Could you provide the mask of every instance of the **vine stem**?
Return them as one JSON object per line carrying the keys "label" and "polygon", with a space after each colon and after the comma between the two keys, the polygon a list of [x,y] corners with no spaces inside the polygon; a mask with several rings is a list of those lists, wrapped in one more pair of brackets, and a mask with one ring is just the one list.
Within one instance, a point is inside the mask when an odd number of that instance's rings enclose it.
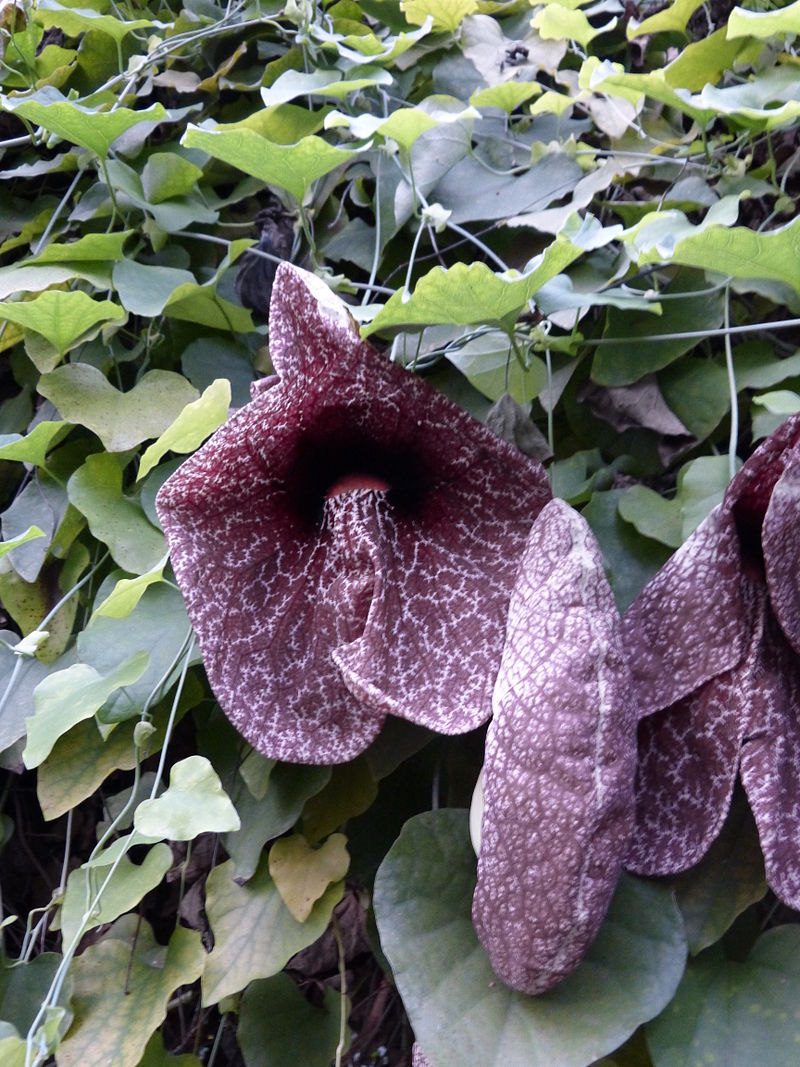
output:
{"label": "vine stem", "polygon": [[343,1054],[346,1048],[347,1026],[347,997],[346,964],[343,940],[337,917],[334,913],[332,917],[332,928],[337,947],[340,982],[340,1024],[339,1039],[335,1054],[335,1067],[341,1067]]}
{"label": "vine stem", "polygon": [[724,338],[726,365],[730,393],[731,413],[729,445],[729,476],[732,480],[736,472],[736,452],[739,431],[738,394],[736,383],[731,341],[730,314],[730,289],[728,285],[725,292],[724,311],[725,334]]}
{"label": "vine stem", "polygon": [[[677,340],[699,338],[707,338],[715,336],[730,336],[768,330],[785,329],[797,327],[800,323],[800,318],[793,318],[784,320],[729,326],[714,330],[699,330],[647,335],[635,338],[636,342],[654,342],[666,340]],[[611,344],[630,343],[632,337],[611,337],[608,338],[584,339],[579,343],[583,346],[597,347]]]}

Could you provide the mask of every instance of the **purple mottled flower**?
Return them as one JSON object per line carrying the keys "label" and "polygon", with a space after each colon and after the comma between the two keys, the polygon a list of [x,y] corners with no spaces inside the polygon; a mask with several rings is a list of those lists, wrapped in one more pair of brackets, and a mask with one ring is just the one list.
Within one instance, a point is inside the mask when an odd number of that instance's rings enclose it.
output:
{"label": "purple mottled flower", "polygon": [[492,689],[501,657],[508,601],[531,522],[551,496],[544,471],[430,387],[362,342],[345,306],[315,276],[284,263],[277,271],[270,312],[270,355],[278,376],[261,383],[255,397],[170,477],[158,494],[157,509],[170,546],[172,563],[198,637],[211,685],[230,720],[260,752],[274,759],[330,764],[353,758],[375,738],[387,713],[401,716],[444,733],[469,731],[490,717]]}
{"label": "purple mottled flower", "polygon": [[541,993],[558,983],[577,966],[599,930],[615,888],[633,825],[633,786],[636,758],[636,718],[629,671],[623,651],[620,621],[596,541],[585,520],[560,499],[547,503],[532,528],[509,607],[506,642],[494,694],[494,716],[487,735],[483,781],[484,803],[477,885],[473,901],[473,923],[496,973],[509,986],[529,994]]}
{"label": "purple mottled flower", "polygon": [[800,909],[800,416],[794,416],[763,443],[728,485],[724,499],[645,588],[623,619],[623,631],[640,705],[636,829],[627,867],[643,874],[670,874],[698,863],[718,834],[727,815],[738,770],[758,827],[769,885],[786,904]]}

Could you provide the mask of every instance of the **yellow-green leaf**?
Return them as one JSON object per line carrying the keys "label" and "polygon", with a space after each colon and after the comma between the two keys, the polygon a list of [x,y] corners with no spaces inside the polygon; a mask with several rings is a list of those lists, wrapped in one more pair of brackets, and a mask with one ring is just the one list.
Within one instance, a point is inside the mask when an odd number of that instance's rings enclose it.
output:
{"label": "yellow-green leaf", "polygon": [[85,426],[96,434],[109,452],[123,452],[150,438],[157,438],[169,427],[186,405],[197,398],[199,392],[184,378],[175,372],[159,370],[148,371],[130,391],[123,393],[110,384],[101,371],[87,363],[76,363],[58,368],[42,376],[37,387],[40,394],[55,405],[65,420]]}
{"label": "yellow-green leaf", "polygon": [[220,833],[239,830],[240,820],[216,773],[208,760],[204,756],[194,755],[178,762],[171,768],[169,788],[160,796],[143,802],[138,806],[134,815],[134,827],[145,836],[173,840],[191,840],[202,833]]}
{"label": "yellow-green leaf", "polygon": [[234,881],[235,869],[232,860],[218,866],[209,875],[206,888],[206,910],[214,937],[214,948],[207,959],[202,982],[204,1006],[214,1004],[224,997],[245,988],[252,979],[268,977],[279,972],[294,954],[315,941],[327,927],[334,907],[342,897],[343,883],[331,886],[314,906],[306,923],[299,923],[287,909],[268,870],[267,858],[263,857],[254,876],[242,887]]}
{"label": "yellow-green leaf", "polygon": [[138,577],[118,580],[110,595],[93,611],[93,616],[104,616],[118,619],[127,617],[134,609],[149,586],[163,580],[163,571],[169,557],[166,553],[153,568]]}
{"label": "yellow-green leaf", "polygon": [[307,920],[314,906],[331,884],[343,880],[349,867],[350,860],[346,845],[348,840],[343,834],[337,833],[331,835],[322,846],[316,849],[312,848],[300,833],[278,839],[273,845],[269,854],[269,872],[285,905],[296,920],[302,923]]}
{"label": "yellow-green leaf", "polygon": [[158,439],[147,448],[140,461],[138,479],[143,478],[161,459],[169,451],[180,453],[193,452],[212,433],[226,421],[231,401],[231,388],[228,379],[218,378],[207,387],[199,398],[186,406],[176,419]]}
{"label": "yellow-green leaf", "polygon": [[166,948],[158,944],[147,921],[129,923],[120,919],[106,939],[89,947],[73,961],[71,969],[74,984],[71,1005],[74,1015],[73,1022],[58,1051],[59,1067],[137,1067],[141,1060],[150,1037],[165,1018],[169,999],[179,986],[190,985],[202,974],[206,956],[199,933],[179,926],[174,931]]}
{"label": "yellow-green leaf", "polygon": [[331,145],[319,137],[313,135],[305,137],[294,145],[282,145],[274,143],[247,128],[225,129],[222,125],[211,130],[189,125],[180,143],[188,147],[198,148],[212,156],[269,184],[285,189],[301,202],[312,182],[354,158],[352,153]]}
{"label": "yellow-green leaf", "polygon": [[412,24],[422,26],[428,17],[432,17],[434,28],[438,30],[453,31],[458,27],[464,18],[478,11],[478,3],[474,0],[402,0],[400,7],[407,21]]}
{"label": "yellow-green leaf", "polygon": [[92,716],[115,690],[136,681],[145,672],[149,659],[147,652],[138,652],[105,676],[86,664],[80,663],[49,675],[34,690],[34,715],[26,720],[28,733],[27,744],[23,754],[26,767],[30,769],[38,766],[50,753],[58,738],[78,723]]}
{"label": "yellow-green leaf", "polygon": [[31,300],[0,305],[0,319],[11,321],[42,336],[52,347],[60,357],[73,346],[93,327],[100,323],[123,320],[126,316],[124,309],[109,300],[94,300],[81,290],[68,291],[47,291]]}

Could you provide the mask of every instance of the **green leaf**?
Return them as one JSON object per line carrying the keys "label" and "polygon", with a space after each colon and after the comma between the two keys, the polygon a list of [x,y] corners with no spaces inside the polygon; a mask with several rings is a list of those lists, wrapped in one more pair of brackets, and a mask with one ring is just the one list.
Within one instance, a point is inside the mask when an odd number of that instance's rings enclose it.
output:
{"label": "green leaf", "polygon": [[[698,233],[677,242],[669,257],[671,262],[699,268],[738,278],[758,278],[781,282],[800,293],[800,280],[795,265],[800,257],[800,217],[778,229],[765,233],[760,233],[745,227],[709,226]],[[640,254],[639,264],[658,262],[664,257],[656,250]]]}
{"label": "green leaf", "polygon": [[772,433],[790,416],[800,411],[800,395],[790,390],[778,390],[758,395],[753,397],[753,431],[754,441],[768,436]]}
{"label": "green leaf", "polygon": [[469,840],[467,811],[439,810],[411,818],[379,869],[375,884],[374,907],[382,944],[419,1044],[433,1065],[479,1063],[488,1067],[518,1063],[531,1067],[583,1067],[621,1044],[642,1022],[658,1014],[672,998],[684,969],[686,946],[679,912],[668,889],[623,875],[601,931],[579,968],[553,991],[534,998],[510,991],[495,976],[472,928],[471,907],[477,863]]}
{"label": "green leaf", "polygon": [[676,499],[680,505],[683,541],[687,539],[690,535],[722,499],[730,478],[729,460],[727,456],[703,456],[684,465],[678,475]]}
{"label": "green leaf", "polygon": [[[159,885],[172,865],[172,850],[165,844],[157,844],[150,849],[141,864],[134,864],[126,855],[112,873],[106,866],[87,870],[86,864],[72,871],[69,877],[60,915],[60,924],[64,946],[71,945],[76,935],[113,921],[136,906],[146,894]],[[102,887],[98,902],[84,925],[84,917]]]}
{"label": "green leaf", "polygon": [[644,35],[662,32],[684,32],[688,21],[701,4],[703,0],[674,0],[665,8],[640,22],[633,18],[629,19],[626,29],[627,40],[631,40]]}
{"label": "green leaf", "polygon": [[124,258],[123,246],[132,234],[132,229],[114,233],[90,233],[68,243],[51,242],[36,256],[25,261],[25,265],[37,265],[55,263],[90,263],[104,261],[118,261]]}
{"label": "green leaf", "polygon": [[428,18],[432,18],[434,29],[451,32],[456,30],[465,17],[476,12],[479,6],[476,0],[401,0],[400,7],[409,23],[421,26],[425,24]]}
{"label": "green leaf", "polygon": [[612,307],[608,310],[603,335],[610,342],[597,349],[592,365],[591,378],[600,385],[617,386],[632,384],[647,374],[662,369],[696,346],[699,339],[689,338],[660,341],[655,339],[658,335],[699,330],[711,331],[721,326],[724,314],[724,290],[693,295],[694,288],[707,289],[708,283],[698,276],[690,277],[684,272],[678,274],[664,292],[670,297],[662,302],[662,314],[658,317],[643,311],[626,311]]}
{"label": "green leaf", "polygon": [[150,204],[158,204],[171,198],[181,196],[192,191],[203,174],[202,169],[175,152],[153,152],[148,158],[142,172],[141,178],[144,195]]}
{"label": "green leaf", "polygon": [[324,989],[322,1006],[318,1007],[309,1003],[288,975],[281,973],[268,978],[253,982],[246,989],[241,1000],[237,1039],[247,1067],[328,1067],[334,1059],[339,1038],[339,994],[331,988]]}
{"label": "green leaf", "polygon": [[[137,754],[133,736],[137,721],[122,722],[104,741],[94,720],[80,723],[59,739],[48,758],[39,768],[37,774],[37,795],[45,819],[51,820],[59,817],[93,794],[104,780],[116,770],[132,770],[136,764]],[[162,745],[171,709],[171,701],[157,709],[152,721],[157,730],[138,754],[142,759],[159,750]],[[203,693],[199,684],[189,675],[179,704],[178,717],[201,699]]]}
{"label": "green leaf", "polygon": [[85,426],[96,434],[109,452],[123,452],[150,438],[157,438],[169,427],[186,405],[197,398],[197,391],[180,375],[170,371],[156,370],[148,371],[129,392],[123,393],[112,386],[98,369],[85,362],[64,366],[42,376],[37,387],[41,395],[52,402],[67,421]]}
{"label": "green leaf", "polygon": [[11,650],[19,642],[19,634],[3,628],[0,632],[0,699],[3,697],[11,681],[12,674],[17,671],[12,693],[0,715],[0,752],[3,752],[25,735],[25,720],[34,713],[33,693],[37,685],[50,671],[50,667],[34,656],[20,657]]}
{"label": "green leaf", "polygon": [[[139,681],[116,694],[103,706],[101,718],[104,723],[119,722],[140,714],[144,705],[154,692],[157,699],[166,693],[176,681],[182,665],[181,651],[190,634],[190,626],[181,594],[177,589],[165,583],[150,585],[131,614],[123,618],[93,615],[88,625],[78,635],[77,646],[80,659],[104,674],[115,668],[128,650],[146,650],[150,658],[149,667]],[[99,589],[96,600],[98,604],[105,600],[116,584],[117,574],[109,577]]]}
{"label": "green leaf", "polygon": [[144,672],[148,663],[148,655],[138,651],[107,675],[102,675],[88,665],[79,663],[48,675],[34,690],[34,715],[27,720],[28,736],[23,758],[28,769],[39,766],[49,754],[57,740],[77,723],[92,716],[115,690],[136,681]]}
{"label": "green leaf", "polygon": [[730,409],[730,395],[728,377],[725,368],[713,362],[698,359],[696,355],[691,355],[672,364],[659,374],[658,383],[665,401],[690,433],[700,441],[704,440],[713,432]]}
{"label": "green leaf", "polygon": [[269,88],[262,87],[261,94],[264,105],[268,108],[285,103],[301,96],[314,95],[344,99],[349,93],[373,86],[389,86],[393,80],[392,76],[382,68],[369,68],[363,67],[356,78],[342,80],[341,70],[315,70],[309,73],[292,70],[287,70],[278,77]]}
{"label": "green leaf", "polygon": [[231,399],[231,388],[228,379],[218,378],[202,394],[199,399],[188,404],[158,440],[148,447],[140,461],[138,479],[145,477],[167,452],[187,453],[192,452],[212,433],[227,420]]}
{"label": "green leaf", "polygon": [[547,385],[547,369],[543,361],[535,355],[527,355],[528,368],[522,366],[513,350],[508,335],[500,331],[487,331],[460,347],[447,350],[446,357],[467,379],[478,390],[493,401],[499,400],[507,391],[521,405],[529,404]]}
{"label": "green leaf", "polygon": [[330,885],[343,880],[350,866],[350,859],[347,849],[347,839],[344,834],[336,833],[330,836],[321,847],[314,849],[300,833],[278,839],[270,849],[268,861],[270,874],[284,903],[293,917],[302,924],[307,920],[315,904],[323,895]]}
{"label": "green leaf", "polygon": [[582,514],[589,523],[600,545],[603,554],[607,575],[620,611],[625,611],[647,582],[666,561],[671,553],[668,548],[644,537],[620,516],[618,506],[625,490],[612,490],[593,493]]}
{"label": "green leaf", "polygon": [[196,148],[269,184],[287,190],[300,202],[313,181],[327,174],[339,166],[354,159],[352,153],[333,146],[317,136],[307,136],[294,145],[281,145],[270,141],[249,129],[243,128],[232,130],[221,127],[205,129],[190,124],[180,142],[187,147]]}
{"label": "green leaf", "polygon": [[224,843],[226,850],[236,866],[236,881],[243,882],[251,878],[258,865],[263,845],[294,827],[307,801],[324,789],[331,777],[331,768],[278,763],[270,774],[266,793],[259,800],[243,782],[238,788],[234,800],[243,825],[239,831],[225,836]]}
{"label": "green leaf", "polygon": [[163,1040],[160,1032],[156,1032],[149,1041],[138,1067],[203,1067],[197,1056],[189,1053],[177,1055],[170,1054],[164,1049]]}
{"label": "green leaf", "polygon": [[368,810],[377,796],[377,784],[365,759],[360,758],[333,767],[330,779],[321,790],[308,799],[303,810],[302,825],[303,834],[312,843],[319,841],[351,819]]}
{"label": "green leaf", "polygon": [[615,17],[599,28],[594,27],[582,11],[565,6],[558,2],[547,4],[538,10],[531,23],[543,40],[574,40],[586,48],[595,37],[614,28],[617,22]]}
{"label": "green leaf", "polygon": [[718,941],[745,909],[763,898],[767,890],[763,860],[756,827],[748,806],[740,794],[736,794],[729,814],[721,832],[698,865],[675,878],[676,897],[684,920],[691,954],[695,955]]}
{"label": "green leaf", "polygon": [[61,357],[95,326],[111,321],[125,320],[125,311],[119,305],[107,300],[94,300],[82,291],[54,291],[48,290],[31,300],[14,303],[6,302],[0,306],[0,318],[17,324],[42,336],[54,350],[54,355],[41,361],[34,360],[38,369],[45,372],[52,369]]}
{"label": "green leaf", "polygon": [[673,548],[679,547],[682,542],[682,524],[680,506],[675,500],[667,500],[652,490],[638,484],[629,490],[619,499],[618,509],[621,516],[625,521],[631,523],[642,536],[651,538]]}
{"label": "green leaf", "polygon": [[[13,1025],[20,1033],[25,1034],[33,1023],[39,1007],[46,995],[57,970],[61,958],[58,953],[46,952],[34,957],[30,962],[12,965],[3,954],[0,966],[0,1019]],[[2,1060],[5,1067],[6,1061]]]}
{"label": "green leaf", "polygon": [[112,276],[113,284],[124,307],[133,314],[151,318],[164,314],[225,331],[249,332],[253,326],[249,311],[226,300],[217,294],[214,283],[199,285],[191,272],[181,269],[140,263],[128,259],[115,266]]}
{"label": "green leaf", "polygon": [[155,568],[166,553],[166,545],[163,535],[150,524],[138,503],[126,497],[122,491],[122,473],[116,460],[105,452],[89,456],[69,480],[67,487],[70,502],[86,517],[92,534],[107,546],[112,557],[120,567],[132,574],[141,575]]}
{"label": "green leaf", "polygon": [[67,435],[71,429],[71,424],[60,421],[42,421],[27,435],[12,434],[0,436],[0,460],[6,460],[30,463],[36,466],[45,466],[47,453]]}
{"label": "green leaf", "polygon": [[163,571],[169,557],[166,553],[153,568],[138,577],[131,579],[121,579],[117,582],[112,591],[95,610],[93,615],[104,616],[117,619],[126,618],[135,608],[148,587],[163,580]]}
{"label": "green leaf", "polygon": [[663,1014],[647,1027],[647,1041],[655,1067],[683,1067],[690,1064],[719,1064],[728,1067],[785,1067],[796,1062],[800,1032],[798,1028],[796,992],[800,981],[800,928],[791,924],[770,929],[759,938],[745,961],[741,962],[724,957],[721,947],[710,950],[690,962],[674,1000]]}
{"label": "green leaf", "polygon": [[[168,1002],[177,987],[194,983],[203,972],[205,953],[199,933],[180,926],[176,927],[166,947],[158,945],[146,920],[131,926],[120,920],[105,939],[90,946],[72,961],[74,1022],[58,1051],[58,1067],[138,1067],[151,1036],[166,1016]],[[119,938],[123,931],[130,934],[124,940]]]}
{"label": "green leaf", "polygon": [[38,526],[31,525],[23,532],[9,540],[0,542],[0,558],[19,546],[33,540],[47,536]]}
{"label": "green leaf", "polygon": [[0,102],[4,108],[74,144],[86,148],[102,158],[106,157],[113,142],[133,126],[141,122],[161,121],[167,117],[167,113],[161,104],[155,104],[144,110],[134,111],[120,106],[112,111],[100,112],[67,100],[55,89],[46,87],[27,99],[0,97]]}
{"label": "green leaf", "polygon": [[546,250],[541,260],[530,273],[520,276],[518,272],[496,273],[483,263],[457,263],[448,269],[435,267],[418,281],[412,294],[397,291],[368,325],[361,328],[362,337],[393,326],[446,324],[467,325],[486,323],[509,329],[542,284],[560,272],[581,254],[581,249],[568,241],[557,238]]}
{"label": "green leaf", "polygon": [[208,760],[204,756],[193,755],[175,764],[171,769],[169,787],[160,797],[144,801],[138,806],[134,815],[134,828],[144,835],[178,841],[193,839],[202,833],[219,833],[238,830],[240,820],[216,773]]}
{"label": "green leaf", "polygon": [[475,107],[500,108],[510,114],[516,107],[542,92],[541,86],[537,82],[521,81],[508,81],[477,90],[470,97],[469,103]]}
{"label": "green leaf", "polygon": [[204,1067],[200,1060],[190,1052],[186,1052],[179,1055],[174,1055],[164,1049],[164,1043],[160,1032],[156,1032],[149,1040],[138,1067]]}
{"label": "green leaf", "polygon": [[202,981],[203,1005],[208,1006],[244,988],[254,979],[269,977],[279,972],[293,955],[314,942],[326,930],[334,907],[342,897],[343,883],[332,886],[315,905],[306,923],[300,923],[291,916],[268,872],[265,856],[254,876],[244,887],[234,881],[234,864],[230,861],[216,867],[209,876],[206,887],[206,911],[214,936],[214,947],[207,959]]}
{"label": "green leaf", "polygon": [[138,19],[126,21],[115,15],[103,15],[94,10],[62,5],[55,0],[39,0],[35,14],[35,21],[47,29],[54,26],[70,37],[77,37],[84,33],[95,30],[113,37],[118,43],[130,32],[152,26],[153,22],[148,19]]}
{"label": "green leaf", "polygon": [[728,19],[727,26],[727,38],[752,37],[763,41],[775,36],[787,34],[800,34],[800,0],[774,11],[755,11],[735,6]]}

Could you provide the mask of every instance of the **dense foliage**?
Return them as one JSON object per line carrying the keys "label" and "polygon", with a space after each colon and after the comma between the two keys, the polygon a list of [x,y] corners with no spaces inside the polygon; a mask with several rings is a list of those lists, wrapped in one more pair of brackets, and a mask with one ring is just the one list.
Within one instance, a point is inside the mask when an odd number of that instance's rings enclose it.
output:
{"label": "dense foliage", "polygon": [[609,0],[340,0],[336,3],[172,0],[4,0],[0,6],[0,522],[2,841],[3,959],[0,968],[0,1059],[4,1065],[121,1065],[410,1063],[413,1030],[434,1067],[468,1064],[657,1067],[699,1062],[785,1066],[796,1059],[800,936],[791,911],[768,892],[753,818],[738,792],[721,835],[698,865],[668,882],[624,875],[598,938],[576,974],[543,998],[510,993],[494,977],[469,920],[476,866],[464,812],[483,762],[483,731],[448,739],[393,719],[363,756],[333,768],[273,762],[250,749],[220,713],[207,682],[153,503],[165,478],[248,398],[250,383],[271,371],[266,313],[275,260],[288,257],[321,275],[350,305],[364,336],[547,465],[553,492],[581,510],[595,533],[621,611],[709,513],[754,445],[800,408],[800,219],[793,218],[800,189],[800,4],[679,0],[666,7]]}

